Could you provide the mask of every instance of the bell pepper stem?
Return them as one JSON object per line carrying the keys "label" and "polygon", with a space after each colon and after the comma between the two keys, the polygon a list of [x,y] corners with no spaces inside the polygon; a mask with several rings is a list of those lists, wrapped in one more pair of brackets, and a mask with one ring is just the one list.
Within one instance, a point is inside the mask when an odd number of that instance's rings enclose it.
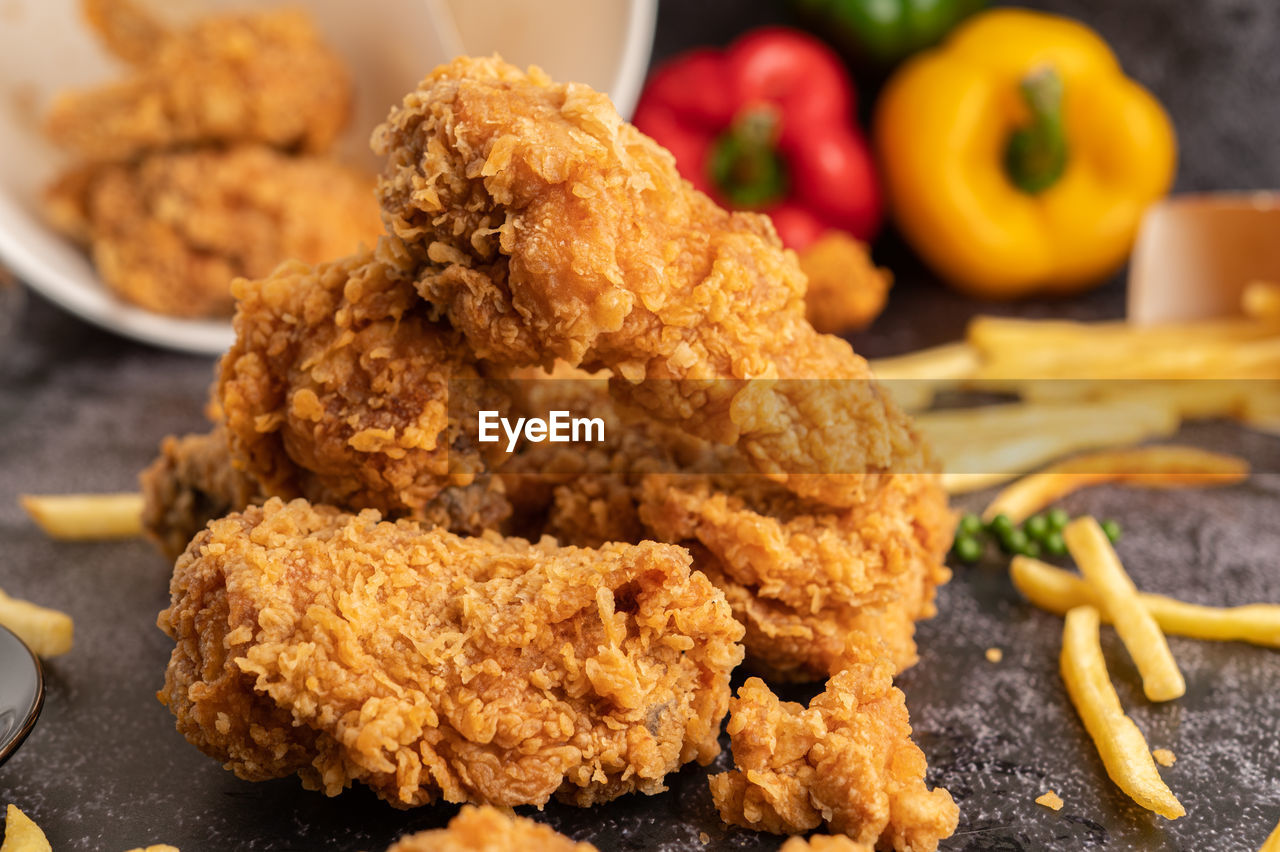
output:
{"label": "bell pepper stem", "polygon": [[731,127],[714,142],[709,161],[709,167],[713,184],[734,206],[750,208],[762,207],[783,197],[787,191],[787,176],[785,164],[776,147],[779,125],[779,116],[774,108],[762,105],[745,110],[736,117]]}
{"label": "bell pepper stem", "polygon": [[1054,185],[1064,173],[1069,158],[1062,111],[1063,83],[1056,70],[1049,66],[1032,72],[1021,80],[1020,90],[1032,117],[1029,123],[1010,134],[1005,153],[1005,168],[1010,179],[1020,190],[1032,195],[1039,194]]}

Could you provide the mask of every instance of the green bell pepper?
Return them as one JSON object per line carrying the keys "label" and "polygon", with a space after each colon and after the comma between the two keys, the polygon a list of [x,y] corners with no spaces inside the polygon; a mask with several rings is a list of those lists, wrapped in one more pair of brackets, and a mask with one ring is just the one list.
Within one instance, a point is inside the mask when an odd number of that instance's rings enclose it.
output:
{"label": "green bell pepper", "polygon": [[961,20],[986,6],[988,0],[792,0],[793,5],[819,34],[842,47],[856,59],[881,67],[889,67],[910,55],[935,44]]}

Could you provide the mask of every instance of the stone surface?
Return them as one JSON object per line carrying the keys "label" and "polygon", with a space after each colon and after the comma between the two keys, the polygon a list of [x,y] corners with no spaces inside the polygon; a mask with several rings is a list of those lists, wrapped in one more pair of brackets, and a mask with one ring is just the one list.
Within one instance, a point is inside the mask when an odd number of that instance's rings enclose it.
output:
{"label": "stone surface", "polygon": [[[144,541],[72,544],[48,541],[16,506],[19,493],[130,490],[164,434],[202,428],[201,410],[214,362],[134,344],[89,327],[29,294],[24,307],[0,298],[0,582],[7,592],[71,612],[77,627],[75,650],[47,663],[48,694],[43,716],[26,744],[0,770],[0,803],[15,802],[42,826],[56,849],[118,850],[162,841],[193,850],[381,849],[400,833],[444,824],[456,810],[451,805],[396,812],[359,789],[330,801],[289,781],[243,783],[184,742],[155,696],[171,644],[153,625],[166,602],[169,566]],[[918,741],[930,758],[932,780],[950,788],[961,805],[961,826],[945,849],[1256,849],[1280,816],[1280,652],[1244,645],[1171,640],[1189,683],[1187,697],[1163,707],[1144,702],[1134,669],[1108,629],[1103,646],[1123,703],[1154,747],[1172,748],[1179,761],[1162,773],[1189,811],[1173,824],[1139,809],[1110,783],[1068,702],[1056,670],[1061,620],[1023,604],[995,557],[975,567],[961,567],[939,598],[940,616],[920,627],[921,663],[902,677]],[[1215,0],[1187,5],[1157,0],[1044,0],[1031,4],[1082,16],[1112,40],[1126,67],[1168,104],[1183,143],[1179,190],[1262,188],[1280,183],[1280,113],[1271,101],[1280,83],[1280,6],[1268,0]],[[1280,599],[1280,477],[1272,473],[1219,491],[1162,493],[1099,489],[1070,497],[1066,508],[1118,519],[1126,530],[1119,551],[1140,586],[1215,605]],[[712,807],[704,776],[727,766],[727,754],[710,771],[693,767],[670,779],[671,792],[585,811],[553,805],[538,817],[605,850],[775,849],[779,839],[723,827]],[[854,344],[868,355],[889,354],[956,338],[980,306],[944,291],[889,234],[876,248],[899,277],[888,314]],[[778,3],[663,0],[655,53],[661,57],[692,44],[723,42],[753,24],[786,19]],[[1189,427],[1183,439],[1246,453],[1260,470],[1280,472],[1280,442],[1223,423]],[[996,307],[998,312],[1031,316],[1116,317],[1124,307],[1118,281],[1084,298]],[[1047,788],[1058,791],[1066,805],[1056,813],[1033,803]],[[984,658],[993,645],[1004,650],[998,665]],[[974,495],[961,508],[981,507],[985,495]]]}

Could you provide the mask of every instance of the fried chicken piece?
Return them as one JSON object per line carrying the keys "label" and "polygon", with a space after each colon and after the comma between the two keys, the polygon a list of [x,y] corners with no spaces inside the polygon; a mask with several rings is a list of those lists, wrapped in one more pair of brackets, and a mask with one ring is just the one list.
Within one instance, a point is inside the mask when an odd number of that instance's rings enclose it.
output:
{"label": "fried chicken piece", "polygon": [[476,417],[463,411],[464,405],[505,411],[501,382],[481,381],[481,368],[458,332],[431,318],[431,307],[418,297],[413,284],[414,271],[385,239],[377,248],[312,268],[299,263],[284,264],[268,277],[257,281],[238,280],[232,288],[239,302],[235,319],[236,341],[221,361],[217,392],[225,417],[231,452],[236,465],[262,484],[263,493],[356,509],[373,508],[385,514],[428,520],[433,501],[450,486],[469,486],[501,452],[500,444],[478,444]]}
{"label": "fried chicken piece", "polygon": [[893,276],[887,269],[876,267],[865,244],[843,232],[834,230],[828,232],[798,254],[798,262],[808,281],[805,297],[806,318],[818,332],[837,334],[861,330],[870,324],[884,310]]}
{"label": "fried chicken piece", "polygon": [[824,824],[859,843],[906,852],[932,852],[957,826],[958,809],[946,789],[925,787],[925,756],[913,742],[903,695],[892,683],[893,665],[864,648],[846,670],[833,677],[808,707],[779,700],[759,678],[748,679],[731,704],[728,728],[736,770],[710,777],[712,796],[723,819],[732,824],[773,833],[803,833]]}
{"label": "fried chicken piece", "polygon": [[315,263],[350,254],[362,244],[374,245],[382,231],[371,177],[326,158],[289,156],[263,146],[241,146],[225,150],[213,149],[154,154],[135,164],[84,167],[67,173],[46,191],[45,206],[50,223],[89,249],[102,280],[121,297],[153,312],[182,317],[230,316],[233,306],[230,284],[235,277],[264,277],[286,258]]}
{"label": "fried chicken piece", "polygon": [[481,357],[512,364],[547,364],[555,357],[591,370],[611,369],[615,393],[659,420],[716,443],[737,446],[754,465],[799,493],[837,506],[857,502],[858,474],[870,471],[928,469],[929,461],[908,419],[879,391],[864,360],[840,339],[818,334],[804,318],[804,276],[763,215],[726,212],[679,177],[671,155],[620,118],[606,97],[581,84],[554,85],[538,68],[525,73],[496,59],[461,58],[432,72],[374,134],[374,149],[388,158],[379,185],[385,223],[414,255],[441,268],[419,282],[423,296],[439,306]]}
{"label": "fried chicken piece", "polygon": [[387,852],[598,852],[594,845],[584,842],[575,842],[546,826],[524,817],[510,815],[491,806],[464,806],[450,822],[447,828],[420,832],[404,837],[388,848]]}
{"label": "fried chicken piece", "polygon": [[[269,495],[256,480],[234,467],[224,426],[219,421],[210,433],[165,437],[159,455],[139,477],[144,500],[143,528],[169,562],[178,559],[192,538],[212,520],[245,509],[248,505],[265,501]],[[466,486],[447,486],[413,513],[419,521],[464,535],[479,535],[504,523],[511,511],[500,483],[485,475]]]}
{"label": "fried chicken piece", "polygon": [[719,594],[679,547],[649,542],[585,550],[486,535],[467,539],[407,521],[380,522],[378,513],[344,514],[334,509],[275,499],[209,524],[177,562],[171,586],[172,601],[157,623],[176,643],[159,698],[170,707],[187,739],[247,780],[299,775],[304,785],[333,796],[356,781],[402,808],[434,801],[543,805],[553,795],[584,807],[633,791],[659,793],[666,775],[692,759],[705,765],[717,755],[719,726],[728,706],[728,673],[742,660],[741,630]]}
{"label": "fried chicken piece", "polygon": [[864,501],[849,509],[834,509],[803,500],[758,476],[694,476],[677,474],[647,477],[640,488],[638,512],[647,529],[657,539],[689,546],[697,564],[724,593],[746,633],[744,641],[752,667],[773,680],[819,680],[840,672],[848,663],[848,636],[866,633],[884,643],[897,672],[915,663],[914,622],[935,614],[934,590],[951,576],[944,563],[955,521],[936,476],[930,474],[869,476],[864,484]]}
{"label": "fried chicken piece", "polygon": [[169,561],[176,560],[196,533],[212,520],[265,499],[258,483],[231,464],[225,429],[220,424],[208,433],[166,437],[162,442],[159,456],[140,474],[139,481],[144,498],[143,529]]}
{"label": "fried chicken piece", "polygon": [[277,10],[206,17],[181,32],[170,30],[127,0],[88,0],[86,14],[109,48],[132,65],[132,75],[123,80],[57,97],[46,119],[45,132],[55,143],[87,162],[123,162],[150,151],[207,144],[258,142],[277,148],[317,153],[327,150],[349,118],[352,85],[342,61],[321,39],[308,17],[298,10]]}
{"label": "fried chicken piece", "polygon": [[808,838],[796,836],[790,838],[780,846],[779,852],[874,852],[874,846],[857,842],[844,835],[815,835]]}

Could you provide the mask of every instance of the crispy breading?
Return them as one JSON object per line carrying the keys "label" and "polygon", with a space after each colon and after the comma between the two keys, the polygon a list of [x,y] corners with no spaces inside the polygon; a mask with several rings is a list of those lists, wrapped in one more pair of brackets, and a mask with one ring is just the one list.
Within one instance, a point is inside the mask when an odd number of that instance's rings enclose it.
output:
{"label": "crispy breading", "polygon": [[283,9],[205,17],[184,30],[170,30],[126,0],[88,0],[86,14],[109,48],[131,64],[131,74],[122,80],[86,90],[64,93],[55,100],[45,121],[46,134],[56,143],[86,162],[124,162],[151,151],[205,144],[260,142],[277,148],[319,153],[328,149],[348,119],[352,86],[342,60],[322,41],[305,12]]}
{"label": "crispy breading", "polygon": [[388,848],[387,852],[597,852],[596,847],[590,843],[574,841],[531,819],[511,815],[491,806],[464,806],[450,822],[447,828],[420,832],[402,838]]}
{"label": "crispy breading", "polygon": [[514,364],[547,364],[556,357],[591,370],[611,369],[615,393],[663,421],[717,443],[737,446],[759,471],[784,479],[794,491],[838,506],[857,502],[859,473],[926,469],[930,462],[908,419],[876,388],[866,364],[843,340],[816,333],[804,316],[804,276],[765,216],[724,211],[678,176],[672,156],[619,117],[607,97],[581,84],[555,85],[537,68],[525,73],[496,59],[460,58],[433,71],[374,134],[374,150],[388,158],[379,185],[386,225],[420,259],[440,266],[419,283],[424,297],[440,306],[481,357]]}
{"label": "crispy breading", "polygon": [[930,852],[957,827],[958,809],[946,789],[925,787],[925,756],[910,739],[911,730],[902,692],[892,685],[893,664],[865,650],[845,670],[833,677],[808,707],[779,700],[759,678],[749,678],[731,703],[728,728],[736,770],[710,777],[712,796],[723,819],[732,824],[775,833],[802,833],[823,825],[860,843],[907,852]]}
{"label": "crispy breading", "polygon": [[[476,438],[476,417],[462,417],[450,407],[450,384],[480,378],[480,366],[456,331],[431,319],[431,308],[413,290],[413,271],[392,254],[384,242],[376,249],[312,268],[299,263],[284,264],[266,279],[235,282],[237,341],[221,361],[218,388],[234,462],[263,485],[264,493],[424,519],[433,499],[449,486],[467,486],[489,468]],[[475,389],[479,408],[503,409],[500,383],[476,381],[465,386]],[[485,451],[492,459],[499,446],[491,443]]]}
{"label": "crispy breading", "polygon": [[584,446],[536,445],[521,452],[502,472],[523,535],[551,534],[564,543],[589,546],[612,540],[633,542],[648,538],[688,545],[696,563],[726,595],[737,619],[745,625],[748,659],[755,671],[779,680],[822,680],[843,668],[848,635],[860,632],[876,636],[887,648],[898,671],[915,663],[914,621],[933,615],[934,588],[951,576],[944,563],[955,520],[934,474],[867,476],[859,505],[839,510],[799,498],[758,474],[729,474],[735,459],[703,443],[647,423],[624,420],[608,398],[603,379],[573,380],[541,381],[527,377],[517,385],[525,398],[536,398],[535,412],[561,407],[598,416],[607,423],[605,444]]}
{"label": "crispy breading", "polygon": [[220,424],[208,433],[166,437],[161,444],[159,456],[140,474],[139,480],[144,499],[143,526],[150,538],[168,559],[176,560],[196,533],[211,520],[241,509],[262,498],[259,485],[254,479],[235,469],[231,462],[225,431]]}
{"label": "crispy breading", "polygon": [[955,520],[934,474],[868,476],[864,485],[864,501],[849,509],[834,509],[803,500],[760,477],[734,476],[705,477],[676,474],[646,477],[640,489],[638,514],[648,530],[659,539],[688,545],[697,564],[727,596],[737,618],[745,625],[748,654],[753,668],[774,680],[815,680],[834,675],[846,666],[849,635],[868,634],[883,642],[897,672],[915,663],[914,621],[934,615],[934,590],[951,576],[944,562]]}
{"label": "crispy breading", "polygon": [[874,846],[857,842],[844,835],[815,835],[808,838],[795,836],[790,838],[780,846],[779,852],[874,852]]}
{"label": "crispy breading", "polygon": [[867,245],[841,231],[829,231],[798,254],[799,264],[808,281],[805,293],[806,316],[811,325],[820,332],[836,334],[860,330],[870,324],[885,308],[893,275],[886,269],[874,266]]}
{"label": "crispy breading", "polygon": [[692,759],[705,764],[717,755],[719,726],[728,706],[728,673],[742,660],[741,631],[718,590],[690,566],[683,548],[649,542],[587,550],[502,538],[492,533],[465,539],[407,521],[381,523],[375,511],[352,515],[325,507],[274,499],[212,523],[195,538],[174,569],[171,604],[158,623],[176,642],[161,695],[187,739],[247,780],[299,775],[305,786],[333,795],[357,781],[401,808],[436,801],[543,805],[552,795],[585,806],[632,791],[659,793],[666,775]]}
{"label": "crispy breading", "polygon": [[[171,562],[183,552],[192,538],[210,521],[264,500],[269,496],[257,481],[236,468],[233,464],[224,427],[219,421],[209,433],[165,437],[158,458],[139,476],[144,499],[143,524],[148,536]],[[461,534],[474,535],[499,527],[511,512],[500,482],[483,475],[467,486],[447,486],[412,513],[417,520]]]}
{"label": "crispy breading", "polygon": [[137,163],[84,167],[68,172],[46,190],[45,205],[50,223],[88,249],[104,282],[121,297],[146,309],[172,316],[191,317],[230,315],[233,307],[231,283],[235,277],[264,277],[286,258],[315,263],[350,254],[362,244],[373,246],[382,232],[371,177],[322,157],[290,156],[262,146],[156,153]]}

